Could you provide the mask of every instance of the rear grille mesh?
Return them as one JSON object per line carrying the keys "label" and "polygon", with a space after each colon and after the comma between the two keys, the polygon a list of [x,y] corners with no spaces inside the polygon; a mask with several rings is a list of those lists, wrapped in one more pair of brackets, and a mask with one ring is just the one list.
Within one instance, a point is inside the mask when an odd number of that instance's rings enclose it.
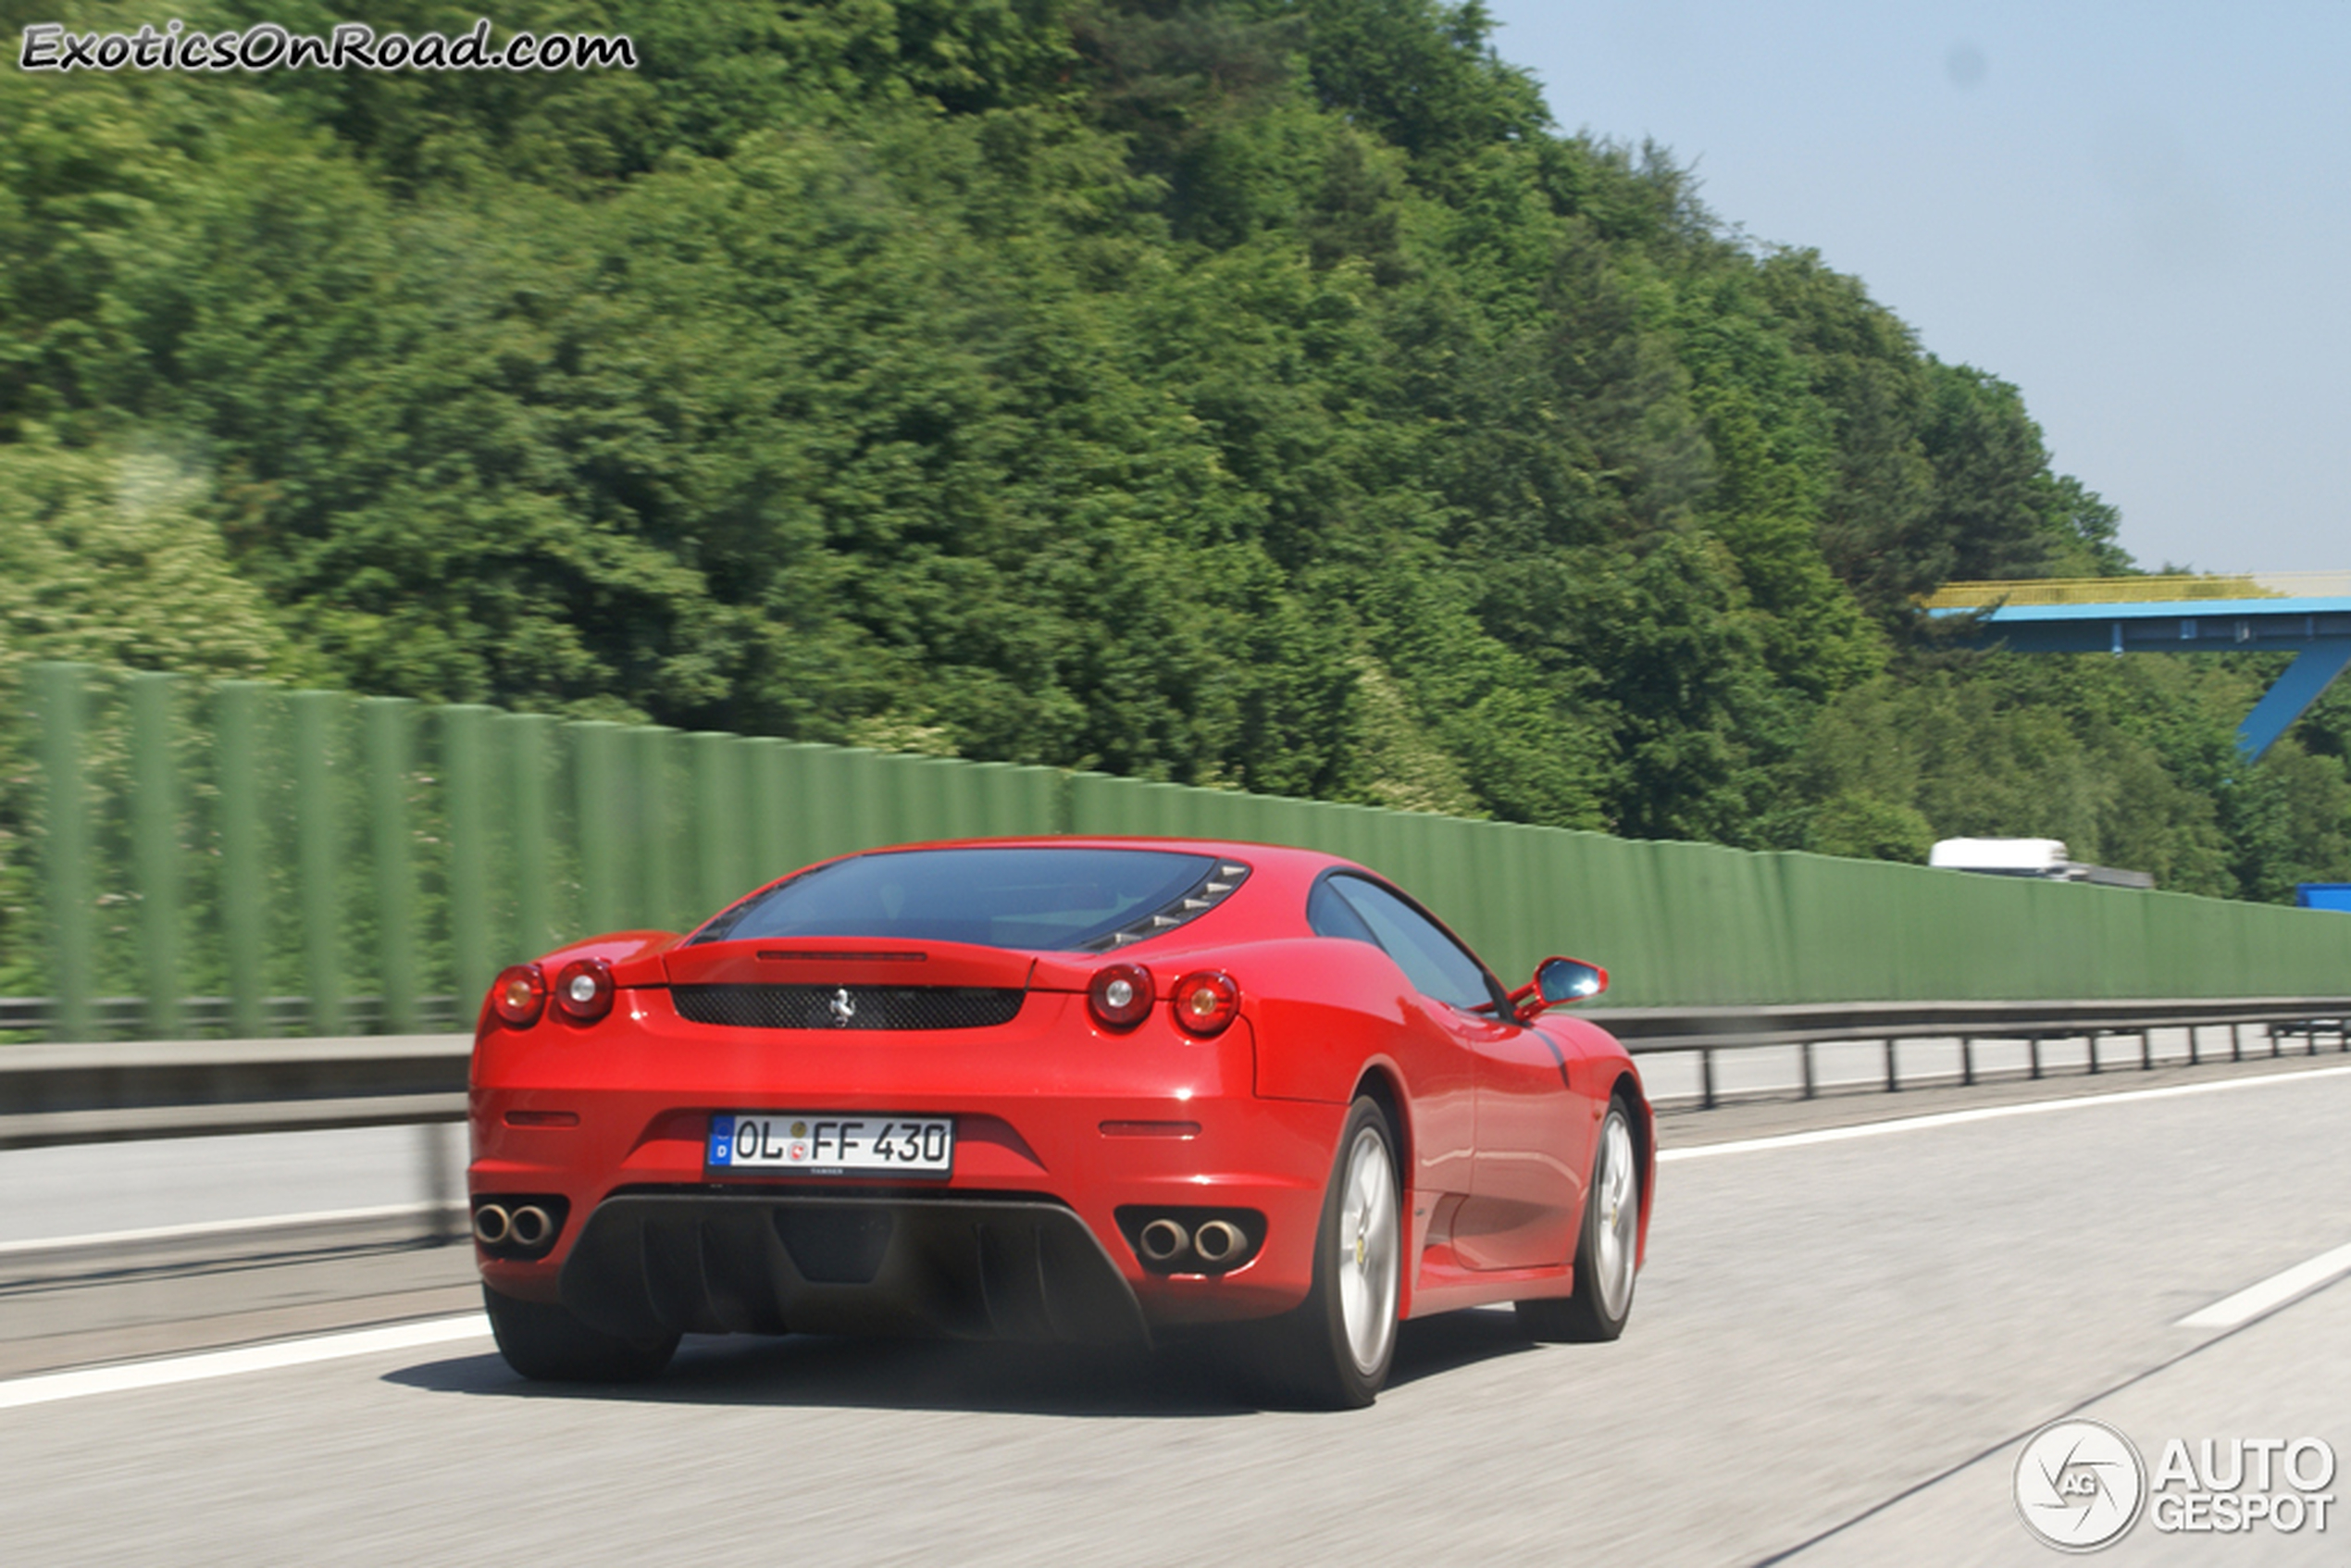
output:
{"label": "rear grille mesh", "polygon": [[932,1030],[994,1027],[1008,1023],[1018,1014],[1026,994],[1025,989],[967,987],[838,987],[777,984],[675,985],[670,989],[678,1014],[690,1022],[717,1026],[775,1029]]}

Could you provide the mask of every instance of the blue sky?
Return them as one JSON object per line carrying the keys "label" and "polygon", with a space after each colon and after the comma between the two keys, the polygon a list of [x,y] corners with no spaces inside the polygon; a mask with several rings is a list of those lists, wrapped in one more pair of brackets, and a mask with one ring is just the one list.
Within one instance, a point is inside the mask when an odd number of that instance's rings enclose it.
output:
{"label": "blue sky", "polygon": [[2351,569],[2351,508],[2345,505],[2351,432],[2351,0],[2245,6],[2088,3],[1891,5],[1818,0],[1693,4],[1672,0],[1488,0],[1500,54],[1538,75],[1560,126],[1623,142],[1653,138],[1696,169],[1708,207],[1757,242],[1814,248],[1912,325],[1927,350],[2016,382],[2043,428],[2056,463],[2122,508],[2122,542],[2149,568],[2170,561],[2209,570]]}

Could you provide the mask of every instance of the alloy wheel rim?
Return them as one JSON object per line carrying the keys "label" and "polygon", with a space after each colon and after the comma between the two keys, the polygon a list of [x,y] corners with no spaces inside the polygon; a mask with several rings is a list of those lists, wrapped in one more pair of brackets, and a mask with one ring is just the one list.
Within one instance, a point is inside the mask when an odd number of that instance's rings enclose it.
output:
{"label": "alloy wheel rim", "polygon": [[1395,1334],[1399,1288],[1398,1206],[1394,1173],[1384,1143],[1375,1131],[1367,1127],[1359,1132],[1349,1156],[1338,1218],[1336,1260],[1342,1323],[1351,1357],[1359,1373],[1368,1376],[1385,1363]]}
{"label": "alloy wheel rim", "polygon": [[1624,1315],[1633,1290],[1638,1215],[1637,1185],[1633,1144],[1628,1126],[1621,1114],[1611,1113],[1603,1128],[1600,1167],[1595,1196],[1600,1205],[1598,1235],[1597,1282],[1603,1307],[1611,1319]]}

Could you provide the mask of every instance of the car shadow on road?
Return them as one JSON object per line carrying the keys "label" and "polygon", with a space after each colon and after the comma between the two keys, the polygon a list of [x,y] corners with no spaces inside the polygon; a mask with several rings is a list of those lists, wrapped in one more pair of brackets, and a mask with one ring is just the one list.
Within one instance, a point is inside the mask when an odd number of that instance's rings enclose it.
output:
{"label": "car shadow on road", "polygon": [[[639,1384],[541,1384],[518,1377],[495,1352],[447,1358],[392,1371],[384,1381],[431,1392],[491,1398],[715,1406],[831,1407],[919,1411],[966,1411],[1094,1418],[1203,1418],[1296,1408],[1262,1373],[1239,1364],[1214,1341],[1179,1342],[1144,1352],[1071,1347],[802,1336],[768,1338],[689,1336],[668,1371]],[[1533,1350],[1507,1312],[1468,1311],[1403,1325],[1388,1387],[1392,1389],[1486,1360]]]}

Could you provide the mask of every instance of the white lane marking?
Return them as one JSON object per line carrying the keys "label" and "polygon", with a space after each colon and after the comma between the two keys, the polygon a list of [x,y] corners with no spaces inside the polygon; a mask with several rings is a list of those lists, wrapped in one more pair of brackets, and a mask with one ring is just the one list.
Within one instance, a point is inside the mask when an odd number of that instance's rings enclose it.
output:
{"label": "white lane marking", "polygon": [[61,1237],[0,1242],[0,1257],[26,1252],[102,1247],[153,1241],[200,1238],[215,1235],[401,1218],[425,1219],[438,1209],[454,1214],[463,1205],[410,1203],[202,1222]]}
{"label": "white lane marking", "polygon": [[2345,1244],[2294,1266],[2178,1320],[2176,1326],[2191,1328],[2232,1328],[2351,1270],[2351,1244]]}
{"label": "white lane marking", "polygon": [[0,1410],[110,1393],[155,1388],[393,1350],[403,1350],[486,1337],[491,1333],[486,1314],[474,1313],[135,1363],[57,1372],[0,1381]]}
{"label": "white lane marking", "polygon": [[2204,1083],[2085,1095],[1964,1110],[1661,1151],[1656,1157],[1661,1163],[1811,1146],[2045,1113],[2237,1090],[2351,1075],[2351,1065],[2331,1068],[2277,1073]]}
{"label": "white lane marking", "polygon": [[[470,1314],[146,1362],[40,1375],[0,1382],[0,1410],[118,1391],[128,1391],[487,1337],[491,1331],[485,1314]],[[2351,1075],[2349,1066],[1973,1109],[1659,1151],[1659,1162],[1807,1146],[2087,1106],[2131,1102]],[[2180,1326],[2230,1327],[2343,1273],[2351,1272],[2351,1244],[2305,1263],[2180,1320]],[[255,1222],[218,1222],[48,1241],[0,1245],[0,1251],[193,1234],[266,1224],[292,1225],[420,1212],[423,1206],[392,1206],[375,1209],[323,1212]]]}

